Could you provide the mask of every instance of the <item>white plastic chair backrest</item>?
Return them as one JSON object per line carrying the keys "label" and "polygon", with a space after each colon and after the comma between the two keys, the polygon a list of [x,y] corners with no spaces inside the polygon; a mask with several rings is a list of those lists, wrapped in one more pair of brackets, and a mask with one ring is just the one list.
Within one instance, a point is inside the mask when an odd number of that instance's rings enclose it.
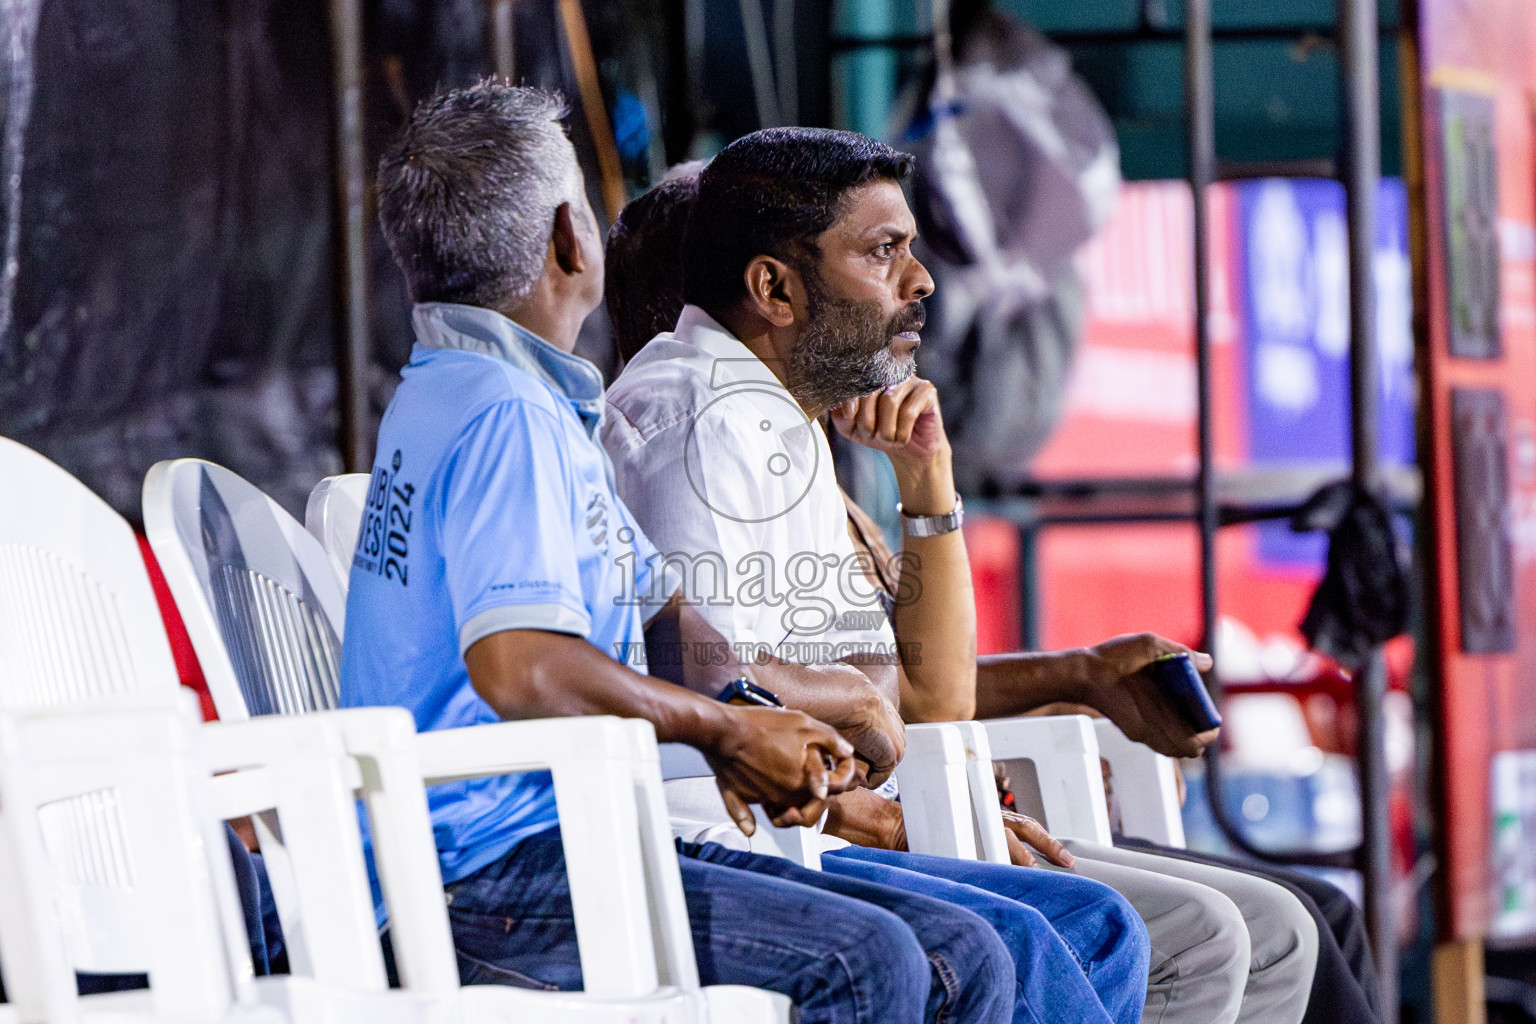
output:
{"label": "white plastic chair backrest", "polygon": [[[966,737],[972,722],[916,724],[907,726],[905,757],[894,773],[899,785],[909,847],[916,853],[975,861],[987,838],[979,824],[972,801],[970,771],[973,762]],[[988,783],[992,779],[988,765]]]}
{"label": "white plastic chair backrest", "polygon": [[[21,444],[0,437],[0,477],[7,481],[8,498],[0,512],[0,709],[17,712],[81,706],[148,693],[177,693],[177,676],[158,607],[137,542],[127,522],[65,470]],[[116,867],[123,860],[121,821],[111,812],[112,790],[57,802],[41,815],[49,847],[68,859],[83,886],[80,911],[92,921],[90,934],[74,934],[69,942],[79,970],[106,973],[136,973],[144,967],[137,940],[143,925],[126,907],[133,902]],[[78,929],[81,916],[65,923]]]}
{"label": "white plastic chair backrest", "polygon": [[327,477],[321,480],[309,495],[305,515],[305,529],[321,543],[344,593],[348,586],[352,559],[368,495],[370,476],[361,472]]}
{"label": "white plastic chair backrest", "polygon": [[1131,740],[1113,723],[1106,719],[1096,719],[1094,724],[1101,755],[1111,765],[1112,783],[1120,806],[1122,831],[1126,836],[1137,837],[1167,846],[1184,848],[1186,844],[1175,762],[1144,744]]}
{"label": "white plastic chair backrest", "polygon": [[134,534],[126,521],[65,470],[23,445],[0,437],[0,476],[5,479],[8,498],[0,512],[0,709],[21,710],[56,707],[177,685],[177,676],[156,601]]}
{"label": "white plastic chair backrest", "polygon": [[[114,938],[97,925],[97,910],[106,901],[138,922],[134,942],[138,971],[148,973],[153,1020],[217,1021],[235,1004],[250,1006],[255,998],[245,934],[226,925],[242,919],[223,833],[206,800],[208,777],[190,740],[197,715],[195,703],[172,691],[157,701],[82,710],[0,714],[0,956],[4,957],[8,995],[23,1024],[67,1024],[81,1019],[75,972],[84,963],[101,963],[108,955],[86,947]],[[111,859],[91,866],[86,850],[57,847],[49,812],[92,800],[102,815],[109,816],[120,839]]]}
{"label": "white plastic chair backrest", "polygon": [[[1006,847],[998,814],[980,812],[998,807],[998,795],[990,764],[994,759],[1008,762],[1016,796],[1024,797],[1023,789],[1032,789],[1043,824],[1054,836],[1112,845],[1097,739],[1092,720],[1082,714],[990,720],[976,723],[965,735],[975,761],[986,766],[986,771],[971,772],[973,796],[985,859],[1007,863]],[[1020,766],[1032,769],[1028,779],[1016,770]],[[988,839],[989,822],[997,827]]]}
{"label": "white plastic chair backrest", "polygon": [[156,464],[145,478],[143,502],[146,531],[185,623],[221,719],[232,720],[255,715],[331,709],[338,705],[340,657],[345,600],[322,548],[293,517],[253,485],[227,469],[202,460],[184,459]]}

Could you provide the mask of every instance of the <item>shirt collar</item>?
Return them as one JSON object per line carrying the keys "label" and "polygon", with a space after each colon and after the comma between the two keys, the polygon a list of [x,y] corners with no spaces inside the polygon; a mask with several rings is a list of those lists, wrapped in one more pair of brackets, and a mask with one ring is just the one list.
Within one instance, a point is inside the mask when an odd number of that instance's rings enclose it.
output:
{"label": "shirt collar", "polygon": [[[732,333],[701,308],[693,305],[685,305],[673,334],[674,340],[692,345],[710,359],[710,388],[714,391],[724,391],[743,385],[755,385],[751,390],[762,390],[764,385],[781,393],[784,399],[799,413],[800,407],[768,365],[748,348]],[[815,432],[820,429],[802,414],[794,424],[778,435],[788,444],[807,450],[815,444]]]}
{"label": "shirt collar", "polygon": [[412,313],[417,342],[428,348],[470,351],[500,359],[542,381],[570,401],[590,435],[602,413],[604,388],[601,372],[590,361],[563,351],[499,313],[482,307],[453,303],[432,302],[417,304]]}
{"label": "shirt collar", "polygon": [[773,370],[726,328],[699,306],[685,305],[673,333],[674,340],[692,345],[711,358],[710,387],[717,390],[739,383],[765,383],[782,390],[783,386]]}

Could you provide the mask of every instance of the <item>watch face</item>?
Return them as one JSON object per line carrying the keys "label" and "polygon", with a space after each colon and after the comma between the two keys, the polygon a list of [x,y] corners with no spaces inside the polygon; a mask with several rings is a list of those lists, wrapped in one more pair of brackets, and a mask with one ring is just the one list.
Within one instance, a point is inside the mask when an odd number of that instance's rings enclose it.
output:
{"label": "watch face", "polygon": [[748,680],[738,680],[737,684],[753,703],[773,707],[783,707],[782,701],[770,691]]}

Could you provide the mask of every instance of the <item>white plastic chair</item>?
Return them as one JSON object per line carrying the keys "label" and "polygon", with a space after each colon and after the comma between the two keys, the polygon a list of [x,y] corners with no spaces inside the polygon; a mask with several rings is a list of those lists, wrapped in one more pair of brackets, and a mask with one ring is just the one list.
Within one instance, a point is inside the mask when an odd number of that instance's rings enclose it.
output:
{"label": "white plastic chair", "polygon": [[[985,733],[991,757],[1006,763],[1020,809],[1037,815],[1054,835],[1109,845],[1111,836],[1100,757],[1109,763],[1120,805],[1122,833],[1181,849],[1185,843],[1174,762],[1141,743],[1129,740],[1111,721],[1080,716],[1042,716],[975,722]],[[978,807],[997,807],[995,780],[982,781],[979,777],[972,784]]]}
{"label": "white plastic chair", "polygon": [[[130,527],[113,510],[60,467],[22,445],[0,437],[0,478],[7,480],[8,496],[0,510],[0,709],[17,712],[85,705],[150,692],[175,692],[177,676],[147,572]],[[41,819],[51,848],[71,851],[83,879],[97,884],[81,889],[79,913],[64,921],[77,970],[94,973],[140,973],[144,964],[138,942],[144,924],[119,895],[113,868],[127,857],[119,819],[112,813],[112,791],[67,798],[47,808]],[[85,931],[82,914],[90,917],[91,928]]]}
{"label": "white plastic chair", "polygon": [[1123,834],[1182,849],[1187,846],[1178,791],[1177,769],[1174,760],[1158,753],[1144,744],[1131,740],[1109,720],[1101,719],[1093,721],[1101,755],[1111,764],[1114,786],[1119,799]]}
{"label": "white plastic chair", "polygon": [[[211,890],[179,890],[161,871],[162,864],[183,864],[184,849],[146,854],[143,836],[126,832],[123,810],[129,800],[148,801],[136,775],[125,774],[122,783],[106,771],[91,786],[36,789],[35,815],[25,816],[26,792],[0,798],[0,808],[17,813],[46,852],[63,887],[45,921],[22,905],[44,890],[10,891],[15,914],[0,914],[0,934],[12,1000],[24,1020],[74,1021],[88,1006],[74,997],[74,971],[105,974],[150,974],[156,994],[114,996],[127,1013],[176,1010],[185,1019],[216,1019],[236,1001],[249,1003],[251,967],[238,905],[214,865]],[[0,437],[0,474],[14,489],[0,511],[0,710],[20,716],[91,709],[179,706],[183,697],[149,577],[129,524],[67,472],[26,447]],[[158,908],[196,948],[187,957],[148,908]],[[144,896],[163,884],[192,902],[161,904]],[[13,849],[2,866],[14,881],[18,854]],[[50,929],[52,947],[36,941],[38,926]],[[217,929],[208,920],[212,900],[223,917]],[[188,876],[184,883],[211,877],[207,869]],[[93,997],[92,1007],[117,1006],[109,999]]]}
{"label": "white plastic chair", "polygon": [[[967,756],[967,794],[958,797],[953,785],[909,792],[903,782],[903,803],[910,847],[917,852],[950,855],[956,830],[974,829],[974,856],[996,863],[1010,863],[992,766],[993,759],[1008,762],[1016,794],[1028,786],[1041,806],[1024,808],[1040,815],[1043,824],[1057,837],[1113,845],[1100,767],[1100,736],[1124,747],[1115,778],[1125,809],[1128,835],[1142,835],[1174,846],[1184,845],[1171,760],[1125,738],[1114,726],[1082,716],[1052,716],[954,724],[962,734]],[[1022,763],[1031,768],[1032,779],[1018,769]],[[1140,801],[1139,818],[1128,813]]]}
{"label": "white plastic chair", "polygon": [[[401,709],[360,709],[299,719],[275,717],[197,727],[195,704],[163,700],[131,706],[96,706],[90,711],[0,715],[0,937],[19,1020],[63,1024],[77,1020],[222,1022],[254,1024],[312,1021],[426,1022],[527,1020],[553,1024],[626,1024],[637,1019],[668,1022],[764,1020],[768,1001],[788,1002],[748,988],[653,985],[637,996],[601,997],[458,984],[410,717]],[[232,804],[276,807],[309,885],[333,885],[362,908],[354,948],[372,950],[372,983],[344,988],[294,976],[251,979],[243,932],[223,926],[240,918],[218,818]],[[76,998],[69,934],[59,923],[81,904],[77,864],[50,846],[39,819],[61,797],[96,792],[111,785],[126,858],[115,869],[132,883],[112,892],[141,916],[141,954],[151,983],[148,991]],[[374,751],[362,761],[362,788],[380,838],[380,861],[387,865],[386,898],[403,919],[395,942],[401,968],[419,980],[409,992],[386,990],[357,834],[353,789],[359,771],[342,733]],[[215,768],[241,767],[239,775],[210,777]]]}
{"label": "white plastic chair", "polygon": [[[251,999],[284,1008],[296,1023],[444,1021],[483,1016],[549,1021],[716,1020],[783,1021],[790,1009],[781,995],[725,986],[699,991],[675,858],[660,818],[653,735],[644,723],[601,720],[595,728],[636,772],[631,779],[613,765],[596,787],[631,808],[627,833],[621,812],[613,836],[596,829],[597,854],[572,867],[578,915],[585,919],[584,965],[598,992],[553,995],[496,989],[460,997],[419,767],[394,757],[386,740],[416,753],[409,715],[394,709],[368,709],[289,719],[213,724],[198,731],[207,768],[243,770],[208,781],[218,819],[272,809],[273,830],[288,843],[292,884],[303,911],[285,917],[285,940],[315,954],[312,974],[253,981],[242,916],[229,884],[225,841],[213,817],[177,847],[174,814],[195,814],[196,786],[169,768],[103,768],[77,787],[0,792],[0,806],[22,822],[24,807],[39,807],[33,827],[53,873],[42,884],[17,883],[20,854],[0,851],[0,896],[16,913],[0,913],[0,944],[17,1020],[71,1024],[99,1006],[133,1021],[136,1006],[164,1021],[219,1021],[232,1005],[257,1014]],[[0,472],[20,488],[0,516],[0,704],[12,713],[61,715],[90,710],[125,720],[105,727],[109,735],[136,736],[132,715],[185,705],[143,561],[128,525],[65,471],[20,445],[0,438]],[[362,787],[379,833],[379,861],[402,926],[400,970],[415,991],[387,992],[357,831],[353,787]],[[76,972],[150,974],[151,992],[94,997],[88,1007],[72,994]],[[106,759],[144,752],[107,741],[70,746],[62,740],[23,748],[22,765],[53,749]],[[158,807],[152,828],[135,832],[124,813],[137,807]],[[176,784],[160,799],[139,783],[156,771]],[[180,758],[186,751],[146,725],[159,753]],[[394,851],[412,842],[427,853],[413,869]],[[360,771],[337,735],[370,752]],[[569,781],[557,798],[598,802],[602,794],[572,793]],[[633,885],[641,875],[660,878],[649,894]],[[185,858],[194,846],[209,855],[202,868]],[[25,777],[13,760],[0,783]],[[604,905],[602,896],[617,891],[623,905]],[[36,903],[60,879],[63,893]],[[166,944],[180,935],[193,949]],[[572,744],[570,733],[545,740]],[[157,838],[172,848],[144,848]],[[604,889],[609,873],[624,880]],[[332,746],[314,753],[327,734]]]}
{"label": "white plastic chair", "polygon": [[[352,557],[361,523],[370,480],[368,474],[344,474],[325,478],[314,489],[307,500],[305,529],[322,545],[344,596],[348,586]],[[760,806],[753,805],[758,827],[748,844],[753,852],[782,857],[800,865],[814,869],[820,869],[819,829],[775,826]],[[663,780],[713,777],[712,769],[698,751],[683,744],[662,744],[660,765]]]}
{"label": "white plastic chair", "polygon": [[[364,762],[365,793],[370,763],[377,772],[382,749],[413,751],[418,762],[395,770],[398,785],[369,798],[370,812],[399,805],[388,793],[412,792],[429,785],[467,778],[546,769],[553,775],[586,990],[570,1000],[638,1000],[652,1013],[658,987],[670,985],[690,994],[687,1005],[703,1015],[681,881],[662,802],[654,732],[647,723],[606,718],[571,718],[501,723],[419,734],[408,728],[372,732],[346,723],[359,720],[355,711],[322,716],[337,722],[350,752]],[[255,713],[312,711],[335,706],[344,603],[342,587],[320,544],[260,490],[224,468],[198,460],[178,460],[153,466],[143,487],[146,529],[189,632],[221,716],[233,720]],[[449,950],[436,857],[426,817],[408,855],[375,836],[382,884],[430,871],[437,888],[431,898],[392,903],[393,934],[408,942],[419,934],[413,915],[441,922],[426,939],[441,951]],[[701,990],[710,1013],[730,1011],[738,1020],[781,1021],[790,1013],[787,999],[759,990],[720,986]],[[399,946],[402,985],[413,992],[458,983],[431,954]],[[279,888],[287,869],[271,873],[283,923],[315,911],[300,892]],[[283,848],[269,827],[262,836],[263,850]],[[372,984],[371,975],[340,980]]]}
{"label": "white plastic chair", "polygon": [[[189,720],[196,708],[178,709],[173,694],[133,706],[87,705],[98,710],[0,713],[0,948],[11,1007],[22,1024],[106,1021],[246,1022],[250,1024],[283,1024],[283,1014],[258,1005],[241,919],[224,837],[207,807],[207,777],[195,771]],[[148,974],[148,989],[83,997],[78,995],[75,972],[87,963],[126,965],[109,946],[120,939],[111,926],[126,915],[138,922],[131,949],[137,971]],[[57,814],[91,800],[112,822],[116,839],[111,860],[93,862],[82,847],[60,842]]]}
{"label": "white plastic chair", "polygon": [[[674,855],[671,860],[676,885],[656,892],[657,943],[653,947],[650,920],[614,898],[642,888],[648,869],[639,835],[663,825],[654,802],[660,791],[641,780],[655,772],[655,737],[645,723],[606,718],[558,720],[571,728],[543,731],[542,743],[565,746],[587,742],[593,726],[612,733],[612,747],[637,755],[596,761],[585,778],[557,783],[557,800],[577,801],[616,825],[612,835],[595,837],[615,844],[618,854],[568,865],[578,930],[598,920],[609,922],[607,942],[581,942],[585,992],[534,992],[492,985],[460,987],[423,780],[446,781],[431,762],[446,762],[455,777],[464,777],[464,743],[481,747],[469,756],[497,771],[518,771],[545,758],[535,751],[509,758],[501,729],[460,730],[439,748],[419,742],[410,713],[401,708],[359,708],[300,717],[270,716],[208,727],[204,749],[211,768],[240,768],[269,787],[264,799],[277,806],[302,884],[334,888],[355,911],[351,947],[362,955],[351,986],[299,989],[326,1022],[346,1010],[348,1018],[369,1019],[380,1011],[414,1022],[523,1020],[580,1024],[624,1024],[639,1019],[681,1024],[703,1021],[783,1022],[790,1013],[786,997],[737,985],[700,988]],[[354,810],[354,787],[365,801],[403,991],[387,991]],[[593,866],[627,875],[624,885],[598,886],[590,876]],[[347,993],[360,992],[371,998],[350,1002]]]}

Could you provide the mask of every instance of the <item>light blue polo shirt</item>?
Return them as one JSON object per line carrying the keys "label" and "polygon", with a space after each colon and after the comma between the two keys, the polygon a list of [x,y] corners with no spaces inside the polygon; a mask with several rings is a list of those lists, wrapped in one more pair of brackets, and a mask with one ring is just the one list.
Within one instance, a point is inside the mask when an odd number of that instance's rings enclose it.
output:
{"label": "light blue polo shirt", "polygon": [[[528,628],[579,635],[615,658],[642,647],[642,598],[650,593],[653,549],[616,495],[606,454],[594,437],[603,406],[602,376],[592,363],[559,350],[496,312],[473,306],[433,302],[415,308],[416,345],[381,424],[368,501],[351,571],[342,666],[341,703],[345,707],[395,705],[410,709],[420,731],[496,722],[499,717],[472,687],[462,655],[475,641],[501,630]],[[546,771],[433,786],[427,794],[445,883],[458,880],[503,856],[523,839],[557,824],[552,781]]]}

